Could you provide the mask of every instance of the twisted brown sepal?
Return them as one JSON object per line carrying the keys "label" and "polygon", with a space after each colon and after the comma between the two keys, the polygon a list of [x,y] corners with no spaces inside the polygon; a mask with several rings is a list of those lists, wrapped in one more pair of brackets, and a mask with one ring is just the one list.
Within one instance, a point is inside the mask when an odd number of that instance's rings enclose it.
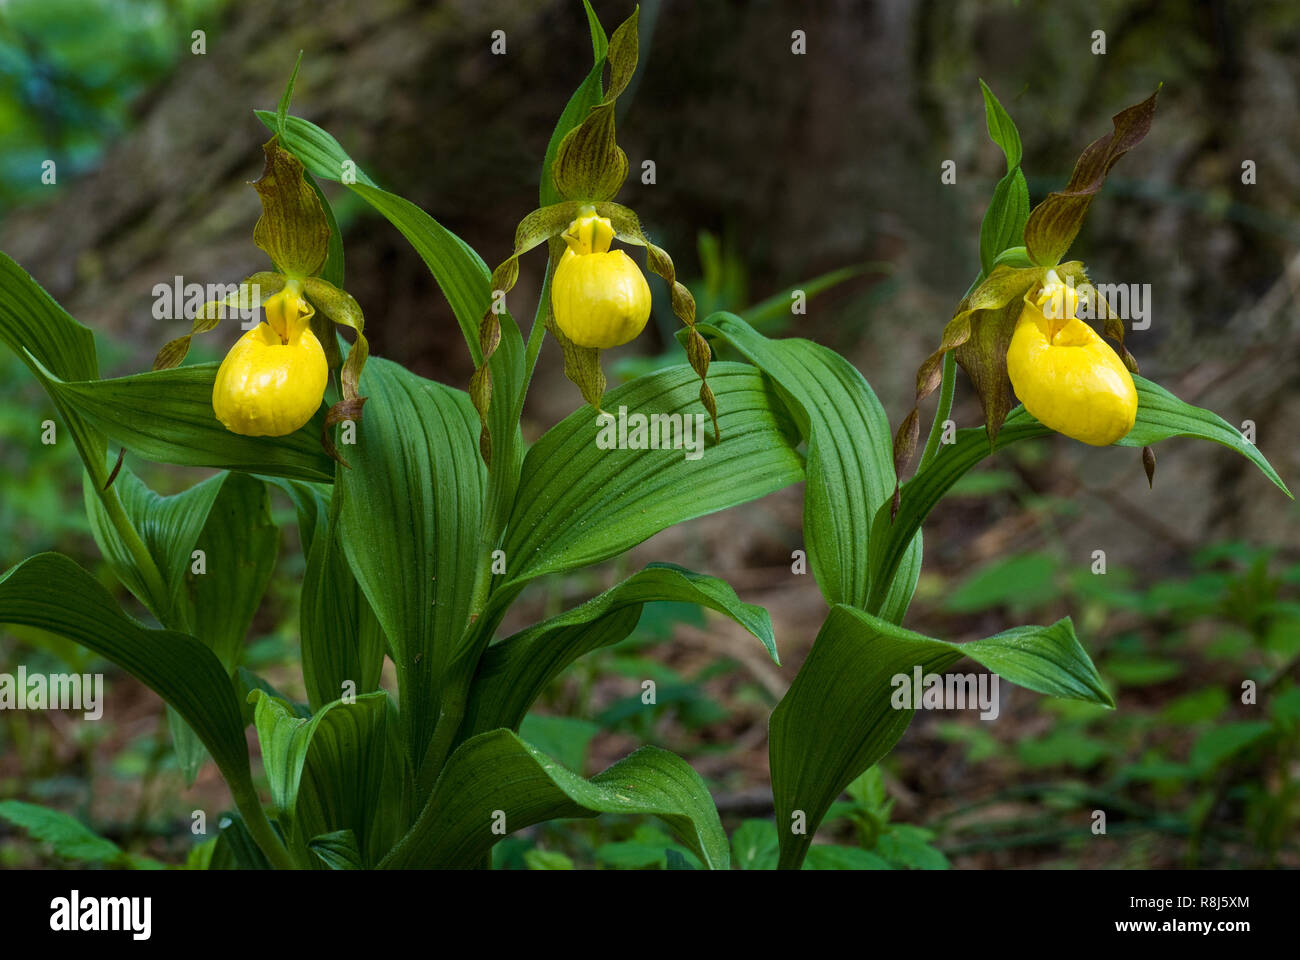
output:
{"label": "twisted brown sepal", "polygon": [[295,156],[278,145],[277,137],[273,137],[263,145],[266,161],[262,177],[252,184],[259,194],[263,210],[254,228],[254,243],[270,256],[279,271],[286,274],[306,277],[318,273],[327,260],[330,228],[318,195],[304,177],[304,166]]}
{"label": "twisted brown sepal", "polygon": [[567,200],[603,201],[613,199],[628,176],[628,159],[623,150],[617,146],[615,135],[615,109],[617,99],[625,89],[635,72],[638,58],[638,9],[614,31],[609,41],[607,59],[610,71],[610,83],[602,102],[594,106],[580,124],[568,132],[558,147],[552,169],[552,175],[559,194]]}
{"label": "twisted brown sepal", "polygon": [[493,271],[490,282],[490,301],[480,322],[479,331],[480,360],[470,383],[469,392],[481,422],[480,451],[485,463],[490,464],[492,445],[488,421],[492,392],[492,379],[488,364],[499,344],[501,335],[497,310],[503,296],[512,289],[518,278],[518,258],[542,243],[560,234],[577,215],[583,204],[576,201],[566,201],[535,210],[524,218],[517,227],[514,248],[510,256]]}
{"label": "twisted brown sepal", "polygon": [[[153,370],[169,369],[179,365],[187,356],[192,337],[213,330],[225,316],[225,310],[239,308],[248,309],[278,292],[285,286],[286,279],[283,275],[267,271],[255,273],[240,283],[238,291],[221,300],[205,303],[196,313],[190,333],[170,341],[162,347],[156,356],[152,366]],[[257,296],[253,296],[255,287]]]}
{"label": "twisted brown sepal", "polygon": [[695,327],[695,301],[689,290],[676,279],[672,259],[665,251],[652,243],[644,233],[635,212],[611,201],[594,204],[598,214],[609,219],[619,240],[646,248],[647,268],[667,282],[670,288],[673,313],[690,329],[685,348],[689,362],[701,379],[700,400],[712,419],[715,444],[720,440],[716,399],[707,382],[707,375],[711,354],[708,343]]}
{"label": "twisted brown sepal", "polygon": [[1067,251],[1081,228],[1091,202],[1102,186],[1109,171],[1123,155],[1142,141],[1150,130],[1160,88],[1143,102],[1124,109],[1113,117],[1113,130],[1088,146],[1079,157],[1066,189],[1051,194],[1032,210],[1026,224],[1024,237],[1028,255],[1034,263],[1044,266],[1054,266]]}
{"label": "twisted brown sepal", "polygon": [[319,314],[332,323],[348,327],[355,331],[356,339],[341,370],[341,389],[345,400],[355,399],[358,395],[360,377],[368,356],[368,342],[364,334],[364,315],[358,302],[350,294],[319,277],[303,278],[303,293]]}
{"label": "twisted brown sepal", "polygon": [[[368,342],[364,334],[364,315],[358,302],[350,294],[319,277],[303,278],[303,293],[318,313],[333,323],[348,327],[355,331],[356,337],[340,372],[340,386],[343,399],[332,406],[322,433],[322,446],[330,457],[347,466],[328,437],[328,427],[342,420],[360,421],[365,397],[359,396],[359,382],[368,354]],[[334,341],[332,327],[327,335]]]}
{"label": "twisted brown sepal", "polygon": [[[957,360],[970,376],[979,394],[991,443],[1011,406],[1012,391],[1006,371],[1006,351],[1026,294],[1041,282],[1046,270],[1037,267],[1017,268],[1004,265],[998,267],[960,302],[954,315],[943,331],[939,348],[924,361],[917,370],[914,404],[897,431],[894,441],[894,463],[896,475],[900,477],[915,453],[919,440],[919,404],[938,387],[941,381],[944,354],[955,350]],[[1070,263],[1059,268],[1058,273],[1082,275],[1082,264]],[[896,491],[893,509],[897,510],[898,495]]]}
{"label": "twisted brown sepal", "polygon": [[1142,459],[1143,465],[1149,484],[1149,488],[1153,488],[1153,479],[1155,470],[1156,462],[1153,450],[1149,445],[1142,448]]}
{"label": "twisted brown sepal", "polygon": [[346,468],[350,469],[350,465],[339,453],[330,434],[331,428],[344,421],[360,422],[362,415],[362,408],[368,398],[364,397],[357,397],[336,402],[328,410],[322,428],[320,440],[322,447],[328,456]]}

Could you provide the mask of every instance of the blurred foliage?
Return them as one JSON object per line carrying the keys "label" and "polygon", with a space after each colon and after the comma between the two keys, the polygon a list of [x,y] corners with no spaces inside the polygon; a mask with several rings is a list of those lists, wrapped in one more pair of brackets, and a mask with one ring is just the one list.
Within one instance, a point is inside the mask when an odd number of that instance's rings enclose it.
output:
{"label": "blurred foliage", "polygon": [[105,146],[128,127],[132,100],[162,78],[181,55],[190,55],[192,30],[209,29],[224,0],[8,0],[0,6],[0,142],[6,145],[0,156],[0,213],[21,201],[39,196],[43,161],[55,160],[59,176],[69,177],[94,165]]}

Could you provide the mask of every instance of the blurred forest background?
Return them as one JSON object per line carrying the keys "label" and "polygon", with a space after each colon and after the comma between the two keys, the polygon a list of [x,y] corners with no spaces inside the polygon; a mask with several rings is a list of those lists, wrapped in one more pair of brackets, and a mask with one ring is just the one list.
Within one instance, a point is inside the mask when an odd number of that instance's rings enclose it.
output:
{"label": "blurred forest background", "polygon": [[[809,337],[844,352],[870,380],[895,424],[909,407],[914,373],[978,269],[978,225],[1004,160],[986,136],[978,78],[987,82],[1018,122],[1033,200],[1064,184],[1082,147],[1110,129],[1110,116],[1164,84],[1152,134],[1115,169],[1072,250],[1098,282],[1151,284],[1151,326],[1127,341],[1147,376],[1235,424],[1253,419],[1261,448],[1294,489],[1300,481],[1300,6],[1289,2],[922,2],[643,0],[641,72],[620,104],[619,138],[635,171],[623,193],[708,312],[730,308],[775,333]],[[1001,718],[920,713],[897,750],[838,806],[822,837],[900,867],[1300,866],[1300,687],[1300,513],[1243,459],[1207,443],[1162,443],[1152,491],[1135,450],[1093,450],[1060,437],[1011,447],[969,476],[926,525],[927,566],[907,625],[955,641],[1069,614],[1120,704],[1116,712],[1051,701],[1004,684]],[[152,319],[154,283],[230,283],[266,265],[251,241],[264,130],[251,110],[273,108],[300,48],[305,53],[292,111],[329,129],[377,182],[414,200],[494,265],[509,253],[515,222],[535,206],[539,162],[558,114],[591,62],[586,25],[578,0],[275,0],[9,0],[0,7],[0,245],[97,335],[105,376],[139,371],[181,327]],[[770,812],[766,720],[810,644],[825,607],[812,577],[791,574],[791,552],[800,548],[801,489],[663,533],[626,562],[670,559],[725,578],[772,613],[784,666],[772,667],[749,637],[695,610],[655,605],[630,640],[586,660],[548,695],[524,734],[588,774],[646,741],[683,753],[710,783],[728,824],[761,849]],[[187,791],[170,757],[162,703],[127,677],[109,672],[105,721],[86,724],[66,713],[0,713],[0,795],[60,807],[135,854],[180,863],[191,845],[190,812],[229,804],[211,767]],[[365,309],[372,351],[462,388],[473,370],[451,313],[424,265],[395,230],[346,191],[329,191],[344,230],[349,288]],[[39,550],[60,549],[93,566],[98,556],[81,515],[80,470],[70,444],[43,448],[36,438],[51,405],[15,359],[0,355],[0,568]],[[500,865],[662,867],[667,840],[653,824],[604,820],[530,830],[499,845]],[[249,642],[249,664],[292,694],[300,556],[288,531],[277,578]],[[532,437],[582,403],[548,343],[529,400],[525,430]],[[0,631],[0,668],[95,669],[87,655],[29,631]],[[605,360],[613,380],[677,358],[665,295],[652,333]],[[58,851],[0,824],[0,866],[62,864]],[[552,584],[533,595],[532,616],[598,591],[613,570]],[[528,258],[511,303],[534,302],[543,258]],[[954,416],[962,427],[979,423],[979,408],[963,375]],[[219,331],[195,342],[197,359],[219,359],[230,339]],[[592,0],[610,29],[631,11],[628,0]],[[155,489],[176,489],[178,477],[131,460]],[[659,681],[659,707],[646,712],[636,695],[644,676]],[[816,291],[805,317],[788,313],[793,287]],[[1259,705],[1239,703],[1245,679],[1260,683]],[[1107,836],[1089,832],[1093,809],[1108,811]],[[791,31],[806,31],[807,54],[791,54]],[[956,185],[939,183],[943,161],[956,161]],[[635,176],[645,159],[657,165],[653,186]],[[507,33],[507,55],[489,52],[496,29]],[[57,161],[57,183],[40,182],[46,159]],[[1105,576],[1090,572],[1096,549],[1108,556]],[[1093,54],[1093,31],[1105,30],[1106,54]],[[1255,162],[1257,183],[1241,183],[1245,160]],[[202,29],[207,52],[192,53],[192,31]]]}

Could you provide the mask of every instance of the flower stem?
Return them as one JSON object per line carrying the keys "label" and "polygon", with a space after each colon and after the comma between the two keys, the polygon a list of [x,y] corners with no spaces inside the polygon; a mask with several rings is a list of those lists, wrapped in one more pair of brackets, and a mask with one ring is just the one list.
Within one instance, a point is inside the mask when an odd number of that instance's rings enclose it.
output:
{"label": "flower stem", "polygon": [[246,778],[225,777],[231,786],[232,796],[248,830],[262,852],[274,868],[282,870],[293,870],[295,866],[285,846],[272,828],[259,798]]}
{"label": "flower stem", "polygon": [[943,362],[941,388],[939,402],[923,454],[917,470],[918,473],[927,467],[937,453],[944,428],[944,424],[948,421],[952,406],[955,389],[956,371],[956,363],[954,353],[950,351],[944,355]]}
{"label": "flower stem", "polygon": [[[945,424],[950,416],[955,389],[956,373],[956,361],[954,352],[950,350],[944,355],[943,361],[940,397],[934,420],[917,470],[917,474],[931,463],[938,450]],[[963,300],[984,281],[985,275],[982,270],[970,285],[963,296]]]}
{"label": "flower stem", "polygon": [[167,613],[170,597],[159,568],[128,517],[115,488],[103,489],[104,478],[92,476],[91,481],[95,484],[97,494],[120,540],[130,553],[150,595],[152,612],[161,621]]}

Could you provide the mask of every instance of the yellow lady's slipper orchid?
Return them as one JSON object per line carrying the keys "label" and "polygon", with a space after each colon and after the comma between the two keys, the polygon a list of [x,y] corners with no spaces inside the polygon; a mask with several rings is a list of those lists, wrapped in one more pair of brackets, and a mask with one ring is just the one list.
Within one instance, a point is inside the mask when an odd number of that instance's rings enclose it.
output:
{"label": "yellow lady's slipper orchid", "polygon": [[[1046,427],[1094,446],[1108,445],[1124,437],[1134,426],[1137,409],[1137,394],[1131,375],[1115,351],[1086,323],[1076,316],[1079,296],[1052,271],[1035,298],[1032,291],[1027,296],[1007,353],[1007,371],[1015,392],[1027,410]],[[1046,315],[1042,308],[1051,301]]]}
{"label": "yellow lady's slipper orchid", "polygon": [[552,307],[556,324],[569,340],[581,347],[605,349],[625,344],[636,337],[645,327],[651,310],[651,293],[642,272],[623,250],[608,250],[615,233],[610,220],[592,212],[578,216],[561,236],[567,246],[556,269],[552,282]]}
{"label": "yellow lady's slipper orchid", "polygon": [[307,423],[320,407],[328,378],[328,366],[323,347],[308,325],[315,308],[302,296],[297,284],[291,282],[264,304],[266,320],[244,334],[230,350],[217,372],[213,393],[213,409],[218,419],[229,431],[248,436],[280,436],[292,433]]}

